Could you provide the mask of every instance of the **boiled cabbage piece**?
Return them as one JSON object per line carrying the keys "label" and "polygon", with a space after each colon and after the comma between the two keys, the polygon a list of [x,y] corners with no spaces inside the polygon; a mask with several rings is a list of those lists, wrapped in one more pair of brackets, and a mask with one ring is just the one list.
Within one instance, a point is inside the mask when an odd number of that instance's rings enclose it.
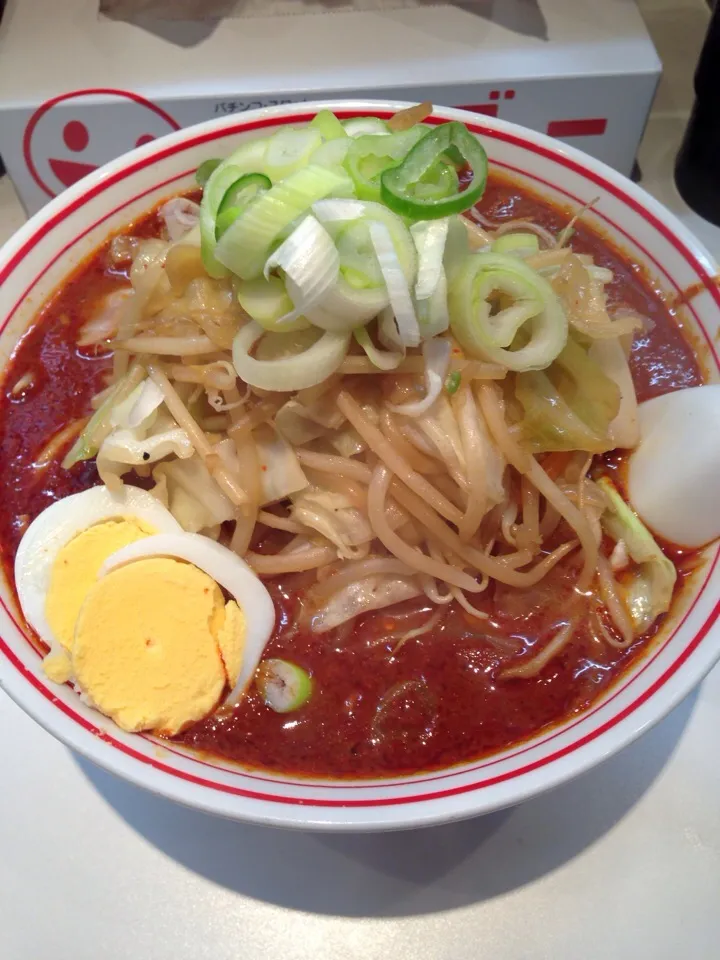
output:
{"label": "boiled cabbage piece", "polygon": [[623,499],[609,478],[601,477],[597,482],[607,498],[608,506],[601,517],[601,524],[606,533],[617,543],[623,542],[627,552],[637,566],[637,570],[623,586],[624,600],[628,608],[636,635],[640,635],[650,627],[657,617],[669,610],[677,575],[674,565],[664,554],[647,528]]}
{"label": "boiled cabbage piece", "polygon": [[311,622],[313,633],[324,633],[362,614],[387,607],[420,595],[421,590],[412,577],[371,576],[354,582],[345,587],[332,596],[323,608],[314,615]]}
{"label": "boiled cabbage piece", "polygon": [[519,423],[522,439],[535,452],[582,450],[592,454],[603,453],[617,446],[611,431],[611,425],[620,411],[621,393],[617,384],[588,353],[584,345],[571,336],[565,347],[550,367],[542,371],[529,371],[514,375],[514,394],[523,412]]}
{"label": "boiled cabbage piece", "polygon": [[342,559],[352,559],[359,555],[358,547],[371,541],[374,537],[374,533],[363,512],[354,507],[348,498],[339,493],[313,486],[309,486],[293,497],[292,517],[300,523],[314,530],[323,536],[337,547],[338,557]]}

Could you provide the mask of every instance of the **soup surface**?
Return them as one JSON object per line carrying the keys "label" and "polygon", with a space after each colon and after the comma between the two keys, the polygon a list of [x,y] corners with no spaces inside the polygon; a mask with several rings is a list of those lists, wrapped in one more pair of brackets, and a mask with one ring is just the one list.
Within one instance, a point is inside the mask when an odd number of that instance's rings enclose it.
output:
{"label": "soup surface", "polygon": [[[267,580],[277,611],[277,627],[265,655],[290,660],[313,675],[313,696],[302,708],[288,715],[270,711],[254,688],[234,710],[223,710],[191,727],[177,738],[183,744],[243,764],[292,774],[339,777],[390,776],[449,766],[508,747],[587,708],[645,651],[663,618],[648,634],[623,650],[599,642],[582,617],[572,642],[535,677],[503,680],[502,671],[526,649],[540,649],[556,632],[572,602],[579,561],[571,553],[534,588],[521,589],[495,584],[473,600],[490,618],[481,621],[452,602],[433,631],[414,638],[405,636],[426,622],[434,609],[422,597],[360,618],[325,634],[312,633],[303,614],[303,597],[313,578],[301,573]],[[128,282],[125,270],[110,263],[107,245],[85,264],[46,307],[38,321],[19,344],[6,375],[0,405],[0,454],[2,458],[4,510],[0,514],[0,547],[6,575],[12,583],[12,565],[19,540],[30,521],[55,500],[99,483],[94,462],[79,463],[68,472],[59,465],[71,439],[62,442],[61,430],[70,421],[87,414],[91,398],[103,388],[112,359],[100,349],[76,347],[78,333],[108,293]],[[697,360],[676,319],[649,277],[604,238],[579,223],[572,240],[574,252],[591,254],[596,265],[611,269],[615,277],[607,289],[610,305],[623,305],[649,318],[652,324],[634,339],[630,364],[639,401],[703,381]],[[479,208],[492,221],[528,218],[556,233],[568,222],[569,212],[557,209],[513,182],[493,174]],[[612,454],[593,463],[594,472],[610,471],[622,485],[622,458]],[[156,214],[132,226],[134,236],[155,236],[161,230]],[[679,572],[677,592],[692,565],[692,555],[670,554]],[[254,546],[258,553],[273,546],[274,533]]]}

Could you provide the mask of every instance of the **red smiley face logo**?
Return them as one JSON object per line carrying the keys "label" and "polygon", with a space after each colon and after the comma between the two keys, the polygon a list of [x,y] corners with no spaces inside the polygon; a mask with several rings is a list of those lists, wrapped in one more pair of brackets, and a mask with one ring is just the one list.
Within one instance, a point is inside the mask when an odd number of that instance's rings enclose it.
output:
{"label": "red smiley face logo", "polygon": [[31,175],[40,188],[51,197],[56,195],[105,163],[135,147],[148,143],[165,134],[180,129],[179,124],[160,107],[133,92],[111,89],[78,90],[49,100],[37,109],[27,124],[23,142],[25,160]]}

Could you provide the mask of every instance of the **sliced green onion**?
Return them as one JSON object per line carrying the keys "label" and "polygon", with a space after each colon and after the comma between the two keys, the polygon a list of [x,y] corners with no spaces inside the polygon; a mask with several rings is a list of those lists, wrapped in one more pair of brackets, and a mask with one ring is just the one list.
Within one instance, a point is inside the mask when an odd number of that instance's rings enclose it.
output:
{"label": "sliced green onion", "polygon": [[419,417],[428,412],[441,394],[448,372],[452,347],[449,339],[442,337],[436,337],[424,341],[422,345],[422,354],[424,359],[426,396],[422,400],[405,403],[398,405],[389,403],[385,404],[392,412],[409,417]]}
{"label": "sliced green onion", "polygon": [[375,221],[369,224],[370,236],[386,285],[389,302],[395,316],[401,343],[406,347],[417,346],[420,342],[420,331],[407,279],[394,247],[391,235],[386,224]]}
{"label": "sliced green onion", "polygon": [[321,332],[312,326],[302,331],[277,331],[262,337],[251,351],[255,359],[262,363],[296,357],[316,344],[321,336]]}
{"label": "sliced green onion", "polygon": [[340,224],[361,218],[365,213],[367,208],[365,202],[354,199],[324,199],[313,204],[313,213],[321,222],[329,227],[333,224]]}
{"label": "sliced green onion", "polygon": [[[352,287],[344,277],[339,276],[335,284],[329,288],[320,301],[307,308],[305,314],[314,325],[322,329],[350,333],[355,327],[366,323],[378,314],[388,303],[388,294],[385,286],[360,289]],[[299,296],[299,291],[293,290],[293,281],[288,278],[287,285],[293,299]]]}
{"label": "sliced green onion", "polygon": [[350,333],[326,331],[306,349],[300,353],[269,360],[256,359],[250,352],[262,338],[283,338],[286,334],[268,333],[257,323],[252,322],[241,328],[234,338],[232,351],[234,368],[242,380],[252,386],[272,391],[293,392],[318,384],[335,372],[345,358],[350,339]]}
{"label": "sliced green onion", "polygon": [[418,259],[415,245],[408,229],[402,219],[379,203],[369,202],[359,204],[355,201],[324,201],[323,204],[335,203],[337,209],[343,202],[354,211],[356,207],[360,207],[361,215],[360,220],[352,218],[348,224],[333,226],[331,221],[327,223],[328,228],[335,237],[340,258],[340,268],[356,266],[366,270],[370,276],[375,277],[375,286],[383,282],[370,236],[370,224],[374,222],[383,224],[389,232],[394,249],[408,283],[414,282],[418,269]]}
{"label": "sliced green onion", "polygon": [[236,207],[232,207],[218,213],[216,221],[216,236],[219,239],[241,214],[242,210]]}
{"label": "sliced green onion", "polygon": [[201,163],[196,172],[195,177],[196,181],[200,186],[204,187],[213,172],[219,167],[223,160],[218,158],[212,158]]}
{"label": "sliced green onion", "polygon": [[361,199],[379,202],[381,198],[381,175],[388,169],[396,166],[407,156],[409,151],[425,133],[424,129],[415,127],[403,132],[380,137],[376,135],[362,136],[355,138],[348,149],[344,164],[354,183],[357,196]]}
{"label": "sliced green onion", "polygon": [[516,233],[509,233],[497,238],[492,241],[491,248],[493,252],[505,254],[513,254],[523,256],[528,256],[539,252],[539,237],[535,234],[518,232]]}
{"label": "sliced green onion", "polygon": [[377,318],[377,332],[379,342],[389,350],[399,349],[406,350],[401,340],[394,312],[390,306],[381,311]]}
{"label": "sliced green onion", "polygon": [[339,258],[340,271],[352,288],[363,289],[380,287],[385,283],[370,240],[369,225],[365,220],[357,220],[343,226],[336,235],[336,247]]}
{"label": "sliced green onion", "polygon": [[274,182],[286,177],[309,164],[311,155],[321,146],[323,141],[319,132],[311,127],[281,129],[270,138],[268,142],[263,171],[267,173]]}
{"label": "sliced green onion", "polygon": [[445,273],[443,269],[433,292],[429,298],[416,301],[416,312],[422,338],[429,338],[445,332],[450,324],[448,308],[448,287]]}
{"label": "sliced green onion", "polygon": [[371,225],[375,223],[383,226],[390,236],[395,262],[399,264],[407,284],[414,283],[417,266],[417,258],[414,243],[404,222],[381,204],[351,200],[321,200],[313,205],[313,212],[336,240],[340,261],[340,271],[336,284],[314,305],[305,314],[316,325],[329,330],[350,330],[369,321],[388,305],[390,296],[371,235]]}
{"label": "sliced green onion", "polygon": [[[380,177],[382,201],[398,214],[415,219],[434,219],[461,212],[475,205],[484,193],[487,176],[487,156],[481,144],[462,123],[455,121],[440,125],[427,132],[419,142],[415,144],[400,165],[385,170]],[[417,195],[416,188],[430,173],[433,167],[448,153],[452,155],[458,154],[472,169],[473,177],[466,189],[442,198],[427,198]]]}
{"label": "sliced green onion", "polygon": [[342,124],[349,137],[354,138],[365,135],[390,135],[386,122],[378,118],[372,117],[359,117],[343,121]]}
{"label": "sliced green onion", "polygon": [[220,237],[248,206],[252,202],[272,187],[271,179],[264,174],[255,172],[243,175],[228,188],[219,206],[216,223],[216,237]]}
{"label": "sliced green onion", "polygon": [[447,218],[437,220],[421,221],[412,225],[410,230],[418,255],[418,265],[417,280],[415,288],[415,296],[417,300],[428,299],[433,293],[440,279],[443,269],[443,258],[448,232],[449,222]]}
{"label": "sliced green onion", "polygon": [[[567,342],[568,321],[559,300],[549,283],[519,258],[490,252],[479,252],[468,257],[451,281],[448,302],[453,333],[470,356],[493,361],[512,371],[543,370],[558,356]],[[526,342],[521,346],[514,348],[516,337],[521,329]]]}
{"label": "sliced green onion", "polygon": [[291,322],[307,312],[309,308],[322,299],[325,294],[337,281],[339,268],[338,252],[329,234],[314,216],[308,214],[293,232],[267,260],[263,272],[267,279],[270,270],[277,267],[284,271],[288,290],[294,306],[292,311],[279,321],[280,327],[285,322]]}
{"label": "sliced green onion", "polygon": [[250,279],[260,274],[273,244],[282,232],[317,201],[338,190],[346,189],[348,182],[342,175],[321,167],[311,165],[297,171],[278,183],[256,200],[229,228],[218,242],[215,252],[218,261],[242,279]]}
{"label": "sliced green onion", "polygon": [[347,153],[352,141],[348,136],[343,139],[338,139],[328,140],[321,144],[313,153],[310,158],[310,163],[329,168],[343,167]]}
{"label": "sliced green onion", "polygon": [[214,255],[214,251],[217,239],[217,216],[223,200],[227,193],[232,187],[245,174],[242,169],[233,165],[223,164],[212,173],[205,186],[201,203],[200,221],[201,243],[201,252],[204,266],[210,276],[217,279],[227,276],[227,271],[222,264],[218,263]]}
{"label": "sliced green onion", "polygon": [[204,187],[200,214],[201,252],[205,269],[211,277],[218,279],[227,276],[227,269],[213,256],[216,244],[216,220],[219,207],[227,191],[238,178],[246,173],[263,169],[268,140],[266,138],[245,143],[213,171]]}
{"label": "sliced green onion", "polygon": [[445,384],[445,389],[448,394],[451,395],[455,394],[458,390],[461,384],[461,372],[456,370],[450,373],[446,379]]}
{"label": "sliced green onion", "polygon": [[310,699],[313,689],[313,683],[311,675],[299,666],[286,660],[274,658],[261,662],[256,675],[256,684],[265,704],[277,713],[286,713],[296,710]]}
{"label": "sliced green onion", "polygon": [[443,262],[446,274],[450,282],[459,268],[465,263],[471,252],[465,217],[461,215],[448,218],[448,232],[444,250]]}
{"label": "sliced green onion", "polygon": [[310,328],[310,322],[301,315],[292,321],[287,321],[286,317],[295,309],[281,277],[271,276],[266,279],[261,276],[245,282],[235,277],[233,284],[237,300],[248,315],[267,331],[289,332]]}
{"label": "sliced green onion", "polygon": [[336,116],[330,110],[323,110],[318,112],[310,124],[310,127],[317,129],[325,141],[330,141],[337,139],[349,139],[349,135],[345,128]]}
{"label": "sliced green onion", "polygon": [[269,138],[260,138],[257,139],[245,141],[225,160],[221,166],[226,164],[229,166],[239,167],[243,172],[250,172],[253,170],[262,170],[264,165],[264,160],[269,142]]}
{"label": "sliced green onion", "polygon": [[404,348],[393,350],[382,350],[375,345],[366,327],[358,327],[353,331],[356,342],[362,347],[368,358],[379,369],[387,371],[397,368],[405,357],[405,352]]}

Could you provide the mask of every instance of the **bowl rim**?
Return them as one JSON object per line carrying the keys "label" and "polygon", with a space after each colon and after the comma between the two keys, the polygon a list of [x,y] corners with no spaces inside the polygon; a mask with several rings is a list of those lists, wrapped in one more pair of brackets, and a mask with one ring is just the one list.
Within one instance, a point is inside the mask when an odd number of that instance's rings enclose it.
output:
{"label": "bowl rim", "polygon": [[[335,804],[347,811],[347,819],[329,821],[323,814],[323,804],[305,800],[292,818],[282,798],[254,795],[275,809],[245,809],[240,799],[253,796],[251,791],[236,789],[233,804],[218,801],[218,784],[208,782],[194,791],[184,789],[177,770],[160,764],[150,764],[168,772],[161,778],[147,776],[148,757],[135,753],[142,763],[120,763],[118,753],[134,753],[100,730],[89,740],[75,728],[92,727],[58,701],[43,705],[28,694],[27,681],[49,701],[53,700],[0,636],[0,687],[49,732],[103,768],[172,799],[211,812],[274,825],[343,830],[384,829],[431,824],[475,815],[520,802],[579,774],[633,741],[683,699],[720,657],[720,644],[700,646],[720,616],[720,599],[671,669],[619,714],[568,748],[541,760],[545,773],[541,783],[523,777],[523,770],[513,772],[506,798],[483,804],[482,789],[486,782],[408,798],[367,802],[374,807],[384,807],[387,814],[369,821],[356,814],[364,808],[361,802]],[[386,117],[411,103],[397,101],[360,99],[313,101],[260,109],[237,115],[215,119],[169,134],[113,160],[74,185],[42,208],[0,249],[0,283],[4,282],[35,243],[91,199],[125,178],[176,153],[216,139],[282,123],[303,123],[325,107],[345,117],[372,115]],[[436,107],[434,121],[461,120],[477,133],[506,142],[560,164],[612,194],[646,220],[669,241],[704,282],[719,308],[720,291],[709,279],[716,269],[712,256],[679,220],[645,191],[596,159],[546,136],[508,122],[452,108]],[[57,713],[55,705],[73,717],[73,726],[58,732],[53,722]],[[449,808],[442,801],[458,794],[466,799]],[[569,752],[576,753],[572,764],[554,762]],[[2,606],[21,634],[25,633],[3,601]],[[440,779],[454,776],[454,768],[436,771]],[[638,707],[650,700],[654,709],[638,713]],[[78,240],[73,240],[56,255],[58,260]],[[687,610],[671,635],[681,628],[691,610]],[[160,182],[148,189],[148,194],[167,184]],[[720,557],[719,546],[707,576]],[[681,669],[692,655],[692,669]],[[549,732],[567,730],[566,723]],[[696,601],[705,590],[705,584],[697,591]],[[15,307],[0,327],[4,330]],[[9,674],[5,664],[15,667]]]}

